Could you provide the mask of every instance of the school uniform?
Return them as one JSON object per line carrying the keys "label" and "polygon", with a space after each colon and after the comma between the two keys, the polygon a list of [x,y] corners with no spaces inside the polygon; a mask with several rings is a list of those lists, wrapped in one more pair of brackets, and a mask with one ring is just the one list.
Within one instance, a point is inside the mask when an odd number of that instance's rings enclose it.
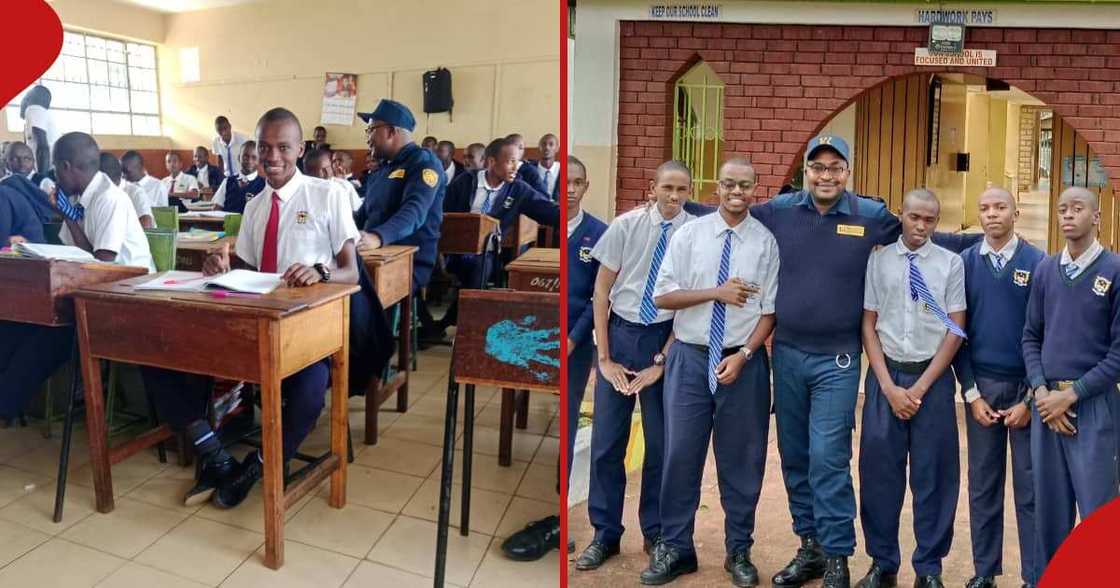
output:
{"label": "school uniform", "polygon": [[[954,365],[965,401],[970,403],[981,397],[996,411],[1012,408],[1023,401],[1027,388],[1021,341],[1032,277],[1046,253],[1013,235],[1001,250],[993,250],[986,240],[961,253],[965,273],[968,339],[959,352]],[[986,427],[977,422],[970,411],[966,411],[969,504],[972,552],[976,577],[994,577],[1002,574],[1004,494],[1008,445],[1011,453],[1013,491],[1023,583],[1036,586],[1041,576],[1035,529],[1035,503],[1031,467],[1030,428],[1010,429],[1000,421]]]}
{"label": "school uniform", "polygon": [[[590,253],[606,269],[618,274],[609,296],[611,311],[607,328],[611,360],[636,373],[653,365],[654,356],[661,353],[672,331],[673,312],[657,309],[654,303],[654,286],[665,259],[670,238],[694,217],[682,211],[671,219],[663,218],[656,207],[631,211],[615,218]],[[595,531],[595,542],[608,546],[618,545],[624,530],[622,519],[626,486],[625,455],[629,440],[635,401],[640,399],[645,451],[642,473],[639,519],[643,536],[648,541],[654,541],[662,532],[660,498],[664,449],[665,412],[663,402],[664,378],[648,386],[636,396],[620,394],[599,372],[595,386],[595,411],[592,429],[590,494],[588,500],[588,512]]]}
{"label": "school uniform", "polygon": [[58,216],[56,211],[51,206],[44,191],[25,176],[12,174],[0,181],[0,186],[10,189],[20,196],[30,206],[39,222],[43,224],[52,222]]}
{"label": "school uniform", "polygon": [[[115,264],[144,267],[151,271],[155,269],[147,239],[130,198],[102,172],[98,172],[77,201],[84,211],[80,223],[92,246],[92,251],[106,250],[116,253]],[[63,224],[59,236],[63,244],[76,245],[67,224]]]}
{"label": "school uniform", "polygon": [[536,170],[542,179],[542,184],[545,189],[545,193],[551,200],[556,201],[558,197],[557,187],[560,174],[560,165],[559,161],[554,161],[551,166],[547,167],[542,165],[539,161],[530,161],[536,168]]}
{"label": "school uniform", "polygon": [[138,217],[148,216],[154,218],[152,211],[152,207],[148,197],[144,190],[136,184],[128,182],[122,182],[120,187],[129,198]]}
{"label": "school uniform", "polygon": [[[61,135],[52,110],[36,104],[28,106],[25,110],[23,116],[25,127],[30,128],[37,128],[43,130],[46,136],[49,150],[53,154],[53,146]],[[52,163],[48,162],[48,166]]]}
{"label": "school uniform", "polygon": [[592,251],[608,226],[592,215],[582,210],[567,223],[568,307],[568,331],[567,336],[573,347],[567,358],[568,388],[567,392],[568,426],[567,448],[568,462],[567,480],[570,480],[574,443],[578,427],[579,412],[595,358],[595,344],[592,336],[593,322],[593,311],[592,300],[599,263],[592,255]]}
{"label": "school uniform", "polygon": [[468,173],[468,170],[464,167],[462,163],[452,159],[444,171],[448,184],[461,175]]}
{"label": "school uniform", "polygon": [[364,187],[362,182],[355,177],[353,173],[351,173],[346,175],[343,179],[344,179],[354,186],[355,189],[358,190],[359,194],[364,194]]}
{"label": "school uniform", "polygon": [[[916,547],[911,561],[918,576],[941,575],[941,560],[947,555],[952,542],[954,519],[959,490],[959,450],[952,373],[946,368],[933,383],[912,420],[896,418],[873,370],[866,376],[859,460],[861,520],[868,554],[886,574],[896,574],[900,565],[898,534],[909,465]],[[911,252],[900,239],[872,254],[868,260],[863,308],[877,313],[876,329],[893,383],[907,389],[917,381],[951,328],[963,334],[957,326],[950,327],[948,314],[966,310],[964,263],[959,256],[931,242]]]}
{"label": "school uniform", "polygon": [[1120,295],[1116,290],[1120,274],[1120,257],[1095,243],[1077,259],[1072,259],[1067,247],[1059,254],[1048,257],[1037,266],[1031,288],[1022,345],[1028,380],[1032,390],[1043,385],[1052,390],[1072,388],[1079,399],[1071,406],[1074,436],[1065,436],[1050,430],[1035,409],[1032,413],[1031,453],[1036,505],[1036,521],[1043,568],[1074,527],[1075,512],[1083,521],[1117,495],[1117,424],[1120,419],[1117,386],[1120,377]]}
{"label": "school uniform", "polygon": [[200,188],[197,178],[181,171],[176,177],[168,176],[160,180],[163,185],[163,192],[167,194],[169,198],[169,203],[175,205],[184,213],[187,209],[183,205],[179,197],[174,197],[173,202],[170,196],[171,193],[184,193],[192,191],[198,191]]}
{"label": "school uniform", "polygon": [[242,213],[248,201],[264,190],[266,183],[264,178],[255,171],[247,175],[240,173],[237,177],[224,179],[213,195],[212,202],[221,207],[225,211],[229,212]]}
{"label": "school uniform", "polygon": [[346,195],[348,203],[349,203],[353,212],[357,212],[362,207],[363,201],[352,184],[348,181],[342,178],[332,177],[331,181],[340,185]]}
{"label": "school uniform", "polygon": [[231,130],[231,138],[229,143],[225,142],[220,135],[215,136],[212,143],[212,152],[220,156],[222,165],[219,166],[219,172],[225,176],[236,176],[241,148],[248,139],[245,135]]}
{"label": "school uniform", "polygon": [[525,182],[535,190],[543,195],[547,196],[548,192],[542,178],[535,165],[530,164],[526,161],[519,161],[516,174],[516,178]]}
{"label": "school uniform", "polygon": [[208,188],[215,189],[223,182],[223,176],[220,169],[215,166],[207,165],[202,168],[192,165],[192,167],[183,173],[194,176],[198,181],[200,188]]}
{"label": "school uniform", "polygon": [[33,243],[44,243],[43,227],[35,211],[22,194],[0,183],[0,248],[7,247],[11,236],[21,236]]}
{"label": "school uniform", "polygon": [[733,383],[725,385],[715,381],[715,368],[721,359],[742,351],[763,315],[774,314],[780,267],[777,242],[771,232],[750,214],[735,227],[728,227],[721,215],[711,214],[686,224],[673,236],[656,284],[655,297],[678,291],[714,288],[734,276],[758,285],[761,293],[751,296],[742,308],[712,301],[676,311],[673,326],[674,341],[668,354],[665,372],[665,454],[660,503],[663,541],[683,554],[694,554],[693,533],[702,477],[709,443],[713,445],[718,471],[720,498],[725,514],[725,547],[728,554],[748,553],[753,543],[755,512],[763,480],[769,424],[770,400],[769,363],[765,347],[755,350]]}
{"label": "school uniform", "polygon": [[151,207],[165,207],[169,206],[169,195],[167,187],[163,182],[147,174],[141,179],[133,183],[140,187],[146,195],[148,202]]}

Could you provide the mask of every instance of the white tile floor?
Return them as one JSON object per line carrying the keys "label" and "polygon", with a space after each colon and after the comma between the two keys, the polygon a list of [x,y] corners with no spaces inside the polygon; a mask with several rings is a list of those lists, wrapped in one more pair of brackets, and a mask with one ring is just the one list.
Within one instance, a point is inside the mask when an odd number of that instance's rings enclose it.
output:
{"label": "white tile floor", "polygon": [[[328,507],[325,496],[327,484],[288,511],[284,567],[276,572],[263,567],[263,519],[259,486],[240,508],[224,512],[211,506],[183,507],[180,496],[192,484],[193,469],[160,463],[153,452],[139,454],[113,468],[116,510],[108,514],[95,514],[84,429],[76,432],[64,521],[58,525],[51,521],[60,432],[44,440],[40,424],[0,431],[0,587],[72,588],[289,587],[338,588],[431,586],[449,354],[446,347],[421,353],[419,371],[412,374],[409,411],[402,415],[390,410],[396,402],[388,402],[380,414],[382,438],[376,447],[363,446],[364,419],[362,399],[352,399],[351,413],[356,459],[349,469],[348,506],[340,511]],[[496,465],[500,395],[490,388],[478,390],[470,537],[450,533],[447,577],[449,585],[464,587],[558,586],[561,563],[558,551],[532,564],[512,562],[501,555],[501,540],[531,521],[557,512],[555,481],[559,443],[558,396],[533,394],[527,430],[516,430],[511,468]],[[329,429],[323,420],[302,447],[309,454],[325,450]],[[458,528],[462,453],[457,450],[452,522]]]}

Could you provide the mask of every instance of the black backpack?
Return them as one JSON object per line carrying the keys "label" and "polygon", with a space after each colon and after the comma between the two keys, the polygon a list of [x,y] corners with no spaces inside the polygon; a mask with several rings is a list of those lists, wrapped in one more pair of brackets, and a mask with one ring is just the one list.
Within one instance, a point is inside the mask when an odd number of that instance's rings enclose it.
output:
{"label": "black backpack", "polygon": [[423,74],[423,108],[425,113],[434,113],[447,112],[452,113],[454,104],[452,93],[452,82],[451,73],[448,69],[440,67],[434,70],[428,71]]}

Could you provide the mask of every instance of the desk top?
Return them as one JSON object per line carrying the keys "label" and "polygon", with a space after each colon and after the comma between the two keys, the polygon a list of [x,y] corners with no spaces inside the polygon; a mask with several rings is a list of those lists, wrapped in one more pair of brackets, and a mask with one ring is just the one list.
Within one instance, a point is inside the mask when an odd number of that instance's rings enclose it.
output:
{"label": "desk top", "polygon": [[0,255],[0,300],[4,301],[0,306],[0,320],[52,325],[68,324],[72,319],[72,306],[67,299],[76,289],[87,285],[147,275],[147,268],[95,262],[86,263],[66,261],[34,259],[17,256]]}
{"label": "desk top", "polygon": [[378,265],[404,257],[413,255],[418,251],[418,247],[405,245],[388,245],[372,250],[359,250],[358,252],[363,261],[367,264],[373,264]]}
{"label": "desk top", "polygon": [[559,391],[560,347],[560,294],[518,292],[509,290],[465,290],[460,293],[459,324],[453,348],[453,376],[456,382],[500,387],[544,391]]}
{"label": "desk top", "polygon": [[559,271],[560,259],[560,250],[553,248],[536,247],[530,249],[507,265],[507,271],[537,271],[546,270]]}
{"label": "desk top", "polygon": [[235,254],[236,236],[226,236],[216,240],[203,242],[201,241],[184,241],[180,240],[176,242],[176,248],[180,250],[209,251],[220,248],[225,243],[229,243],[231,256]]}
{"label": "desk top", "polygon": [[317,307],[357,292],[360,288],[355,284],[318,284],[302,288],[281,287],[266,295],[253,298],[244,297],[216,298],[208,292],[136,291],[133,286],[154,278],[145,276],[111,283],[80,288],[73,293],[76,298],[83,299],[136,304],[151,303],[175,305],[185,312],[228,313],[245,316],[280,319],[297,312]]}

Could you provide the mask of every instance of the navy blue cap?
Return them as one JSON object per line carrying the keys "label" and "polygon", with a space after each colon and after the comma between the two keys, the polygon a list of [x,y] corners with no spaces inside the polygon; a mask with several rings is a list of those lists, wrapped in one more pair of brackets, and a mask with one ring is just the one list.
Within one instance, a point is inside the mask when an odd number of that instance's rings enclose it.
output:
{"label": "navy blue cap", "polygon": [[357,113],[358,117],[368,124],[371,120],[375,120],[411,131],[415,129],[416,121],[410,109],[400,102],[388,99],[382,99],[373,112],[361,112]]}
{"label": "navy blue cap", "polygon": [[848,145],[844,139],[839,136],[826,134],[822,134],[814,138],[809,142],[806,154],[806,161],[812,160],[816,151],[825,148],[829,148],[837,152],[846,162],[850,163],[850,150]]}

